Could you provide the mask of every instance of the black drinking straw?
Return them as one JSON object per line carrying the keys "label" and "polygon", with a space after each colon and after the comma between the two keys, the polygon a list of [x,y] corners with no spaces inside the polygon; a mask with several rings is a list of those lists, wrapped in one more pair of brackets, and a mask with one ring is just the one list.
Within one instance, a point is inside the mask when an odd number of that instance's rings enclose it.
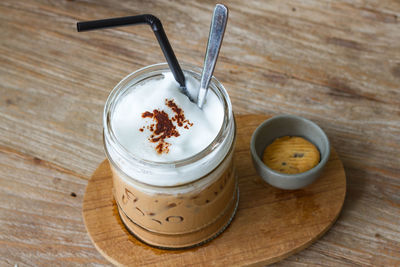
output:
{"label": "black drinking straw", "polygon": [[184,91],[185,94],[188,95],[185,85],[185,79],[184,75],[175,55],[159,19],[151,14],[142,14],[144,15],[131,16],[98,20],[81,22],[77,22],[77,31],[79,32],[107,28],[123,26],[138,24],[146,24],[150,25],[158,41],[164,55],[173,74],[175,79],[179,84]]}

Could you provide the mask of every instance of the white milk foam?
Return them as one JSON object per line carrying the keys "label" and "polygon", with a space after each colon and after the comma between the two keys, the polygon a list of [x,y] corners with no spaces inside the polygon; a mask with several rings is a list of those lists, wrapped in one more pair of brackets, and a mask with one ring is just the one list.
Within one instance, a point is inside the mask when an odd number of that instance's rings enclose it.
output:
{"label": "white milk foam", "polygon": [[[196,104],[190,101],[187,96],[180,92],[179,85],[175,80],[171,72],[165,72],[162,79],[153,79],[138,85],[127,93],[116,105],[112,119],[111,124],[116,137],[122,146],[136,157],[156,162],[164,162],[181,160],[192,156],[198,153],[207,147],[216,137],[222,125],[224,117],[224,112],[222,104],[215,93],[211,90],[208,91],[207,98],[202,110],[198,108]],[[156,123],[152,118],[142,118],[142,114],[147,111],[152,112],[155,110],[165,111],[171,119],[175,114],[165,103],[166,99],[174,101],[176,105],[184,111],[185,119],[189,120],[194,125],[187,129],[177,126],[176,122],[173,122],[180,136],[167,138],[164,141],[170,144],[168,153],[157,153],[156,149],[157,143],[150,142],[149,138],[152,133],[149,129],[139,130],[141,127]],[[197,92],[199,85],[199,81],[190,76],[186,75],[186,86],[189,92]]]}

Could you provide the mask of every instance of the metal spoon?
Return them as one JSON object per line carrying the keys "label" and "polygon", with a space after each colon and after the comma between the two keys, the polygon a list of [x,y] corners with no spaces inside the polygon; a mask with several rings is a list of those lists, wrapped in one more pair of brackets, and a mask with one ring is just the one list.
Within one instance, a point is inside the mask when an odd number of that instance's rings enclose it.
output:
{"label": "metal spoon", "polygon": [[206,96],[208,89],[209,84],[213,74],[220,49],[225,31],[226,26],[228,18],[228,8],[221,4],[217,4],[214,10],[210,30],[207,47],[201,79],[200,86],[197,99],[197,104],[200,109],[203,107]]}

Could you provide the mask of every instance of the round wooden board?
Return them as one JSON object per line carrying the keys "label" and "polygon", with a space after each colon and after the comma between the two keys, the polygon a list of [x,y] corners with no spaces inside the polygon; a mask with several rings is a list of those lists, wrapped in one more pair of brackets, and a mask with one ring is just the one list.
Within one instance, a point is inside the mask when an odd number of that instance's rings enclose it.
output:
{"label": "round wooden board", "polygon": [[315,182],[304,189],[289,191],[277,189],[264,182],[257,174],[252,164],[249,148],[251,136],[256,127],[268,117],[263,115],[244,115],[236,117],[238,132],[235,159],[239,181],[240,195],[240,201],[237,213],[232,223],[225,232],[214,240],[202,246],[192,249],[171,251],[156,249],[146,245],[135,239],[124,227],[119,217],[112,193],[112,181],[110,168],[107,160],[102,162],[89,181],[84,198],[83,207],[83,216],[87,230],[92,241],[101,254],[115,265],[151,266],[186,266],[190,265],[223,266],[264,265],[278,261],[305,248],[322,236],[332,225],[338,216],[344,202],[346,190],[346,178],[342,163],[333,149],[328,163],[322,176]]}

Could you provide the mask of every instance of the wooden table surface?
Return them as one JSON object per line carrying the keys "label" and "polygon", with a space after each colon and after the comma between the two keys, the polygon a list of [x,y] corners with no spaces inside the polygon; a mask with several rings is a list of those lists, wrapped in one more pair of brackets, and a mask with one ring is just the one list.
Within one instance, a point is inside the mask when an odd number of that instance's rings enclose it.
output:
{"label": "wooden table surface", "polygon": [[[2,0],[0,4],[0,260],[0,266],[30,266],[109,265],[107,261],[98,253],[87,235],[81,214],[83,194],[90,175],[105,158],[102,141],[102,110],[109,92],[124,76],[141,67],[165,61],[154,35],[148,26],[138,26],[83,33],[76,33],[76,21],[150,13],[160,18],[176,54],[181,62],[202,66],[214,1],[113,1],[109,0],[65,1],[24,1]],[[215,74],[228,89],[236,114],[257,113],[272,115],[284,113],[297,114],[317,122],[326,132],[344,164],[348,185],[347,195],[342,213],[330,231],[312,246],[280,262],[276,266],[322,265],[327,266],[400,266],[400,2],[392,0],[323,1],[317,0],[285,1],[223,1],[230,9],[230,19]]]}

